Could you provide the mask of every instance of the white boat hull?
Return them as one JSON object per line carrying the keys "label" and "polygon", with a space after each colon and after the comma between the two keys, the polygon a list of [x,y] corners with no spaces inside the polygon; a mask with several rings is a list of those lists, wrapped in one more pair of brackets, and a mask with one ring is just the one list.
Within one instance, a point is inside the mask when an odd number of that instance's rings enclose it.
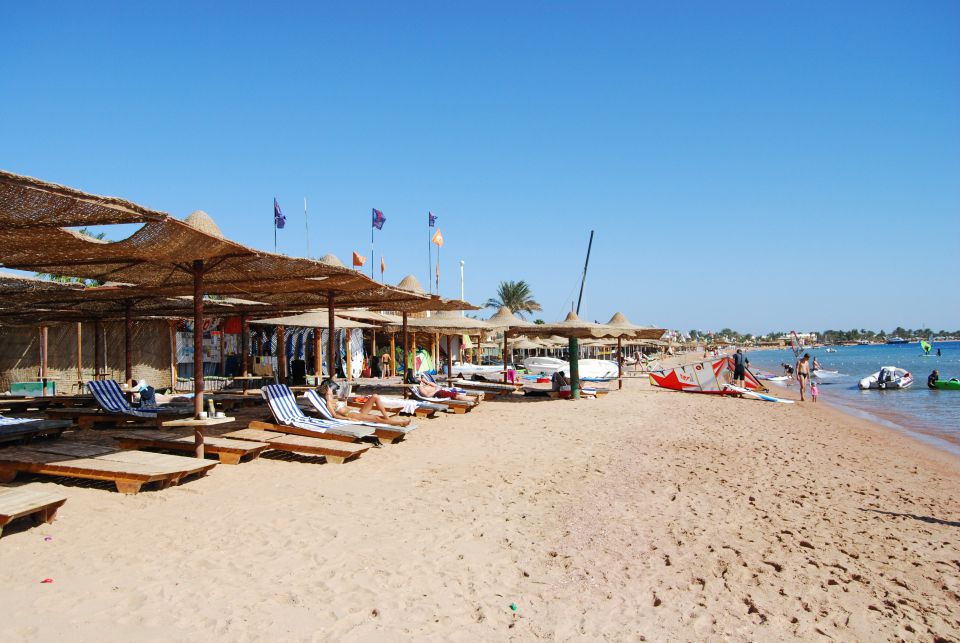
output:
{"label": "white boat hull", "polygon": [[478,365],[466,363],[454,363],[452,370],[453,377],[457,378],[473,380],[478,379],[494,382],[498,382],[502,380],[503,376],[503,365]]}
{"label": "white boat hull", "polygon": [[[579,375],[581,379],[615,379],[618,375],[618,368],[616,363],[609,360],[587,359],[579,359],[578,364]],[[569,378],[570,374],[570,367],[569,362],[555,358],[545,357],[531,357],[524,360],[523,365],[528,373],[551,377],[555,373],[559,371]]]}
{"label": "white boat hull", "polygon": [[[861,390],[891,390],[904,389],[910,387],[913,382],[913,376],[905,369],[889,366],[860,380],[858,385]],[[882,382],[881,380],[881,373],[885,374]]]}

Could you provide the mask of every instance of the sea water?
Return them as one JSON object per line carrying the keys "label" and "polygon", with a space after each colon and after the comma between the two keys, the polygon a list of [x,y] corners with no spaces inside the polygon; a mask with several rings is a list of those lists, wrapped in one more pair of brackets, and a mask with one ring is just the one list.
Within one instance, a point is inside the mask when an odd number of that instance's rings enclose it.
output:
{"label": "sea water", "polygon": [[[938,370],[940,379],[960,378],[960,342],[934,342],[930,357],[926,357],[917,342],[906,344],[861,345],[833,347],[837,352],[826,353],[827,347],[803,350],[817,359],[822,369],[840,371],[835,378],[818,380],[820,401],[840,406],[861,416],[900,429],[937,446],[960,455],[960,391],[927,389],[927,378],[934,369]],[[906,369],[914,376],[914,383],[910,388],[902,390],[858,390],[859,380],[880,370],[884,366],[893,366]],[[792,349],[749,351],[751,369],[783,375],[782,363],[795,364]],[[769,388],[774,395],[777,387],[771,381]],[[798,384],[791,382],[786,385],[796,390]],[[943,356],[936,357],[938,347]]]}

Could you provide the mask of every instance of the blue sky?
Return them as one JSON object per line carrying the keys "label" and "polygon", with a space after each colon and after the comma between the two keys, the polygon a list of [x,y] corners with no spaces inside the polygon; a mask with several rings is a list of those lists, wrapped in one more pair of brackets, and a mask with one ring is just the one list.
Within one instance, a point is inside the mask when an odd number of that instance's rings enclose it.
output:
{"label": "blue sky", "polygon": [[0,167],[98,193],[117,195],[184,217],[196,208],[210,212],[229,238],[272,250],[272,200],[277,197],[289,220],[279,236],[279,251],[304,256],[303,197],[309,199],[312,254],[370,254],[370,208],[382,209],[388,221],[376,240],[375,262],[384,254],[391,284],[410,273],[427,282],[427,210],[434,211],[446,241],[441,254],[441,295],[459,296],[459,260],[466,261],[466,299],[482,304],[505,278],[529,281],[548,321],[561,318],[576,296],[589,230],[597,231],[581,316],[602,321],[619,309],[636,322],[715,331],[725,325],[747,331],[841,327],[960,327],[960,300],[955,275],[960,223],[960,3],[921,2],[446,3],[137,3],[76,3],[8,6],[0,26],[2,113],[0,120]]}

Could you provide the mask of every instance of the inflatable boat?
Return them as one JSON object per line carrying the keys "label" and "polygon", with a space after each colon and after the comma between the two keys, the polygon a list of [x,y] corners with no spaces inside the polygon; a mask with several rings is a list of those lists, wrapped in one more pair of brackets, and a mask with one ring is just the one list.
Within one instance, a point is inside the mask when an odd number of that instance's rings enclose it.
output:
{"label": "inflatable boat", "polygon": [[948,380],[936,380],[933,384],[933,388],[939,390],[960,390],[960,379],[954,378]]}
{"label": "inflatable boat", "polygon": [[858,387],[862,390],[875,389],[887,390],[890,389],[905,389],[912,385],[913,381],[912,375],[904,369],[891,366],[885,366],[875,373],[860,380]]}

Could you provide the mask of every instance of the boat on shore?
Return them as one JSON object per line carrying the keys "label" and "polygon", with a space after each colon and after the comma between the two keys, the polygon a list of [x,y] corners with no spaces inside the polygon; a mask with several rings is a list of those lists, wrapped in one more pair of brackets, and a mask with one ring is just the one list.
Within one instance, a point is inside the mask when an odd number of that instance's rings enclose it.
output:
{"label": "boat on shore", "polygon": [[[617,363],[609,360],[589,359],[579,359],[578,364],[579,375],[581,380],[592,380],[603,381],[617,378],[618,374]],[[570,367],[569,362],[555,358],[541,356],[527,357],[523,363],[524,369],[531,374],[550,377],[558,371],[562,372],[566,377],[570,377]]]}
{"label": "boat on shore", "polygon": [[913,384],[913,377],[907,370],[892,366],[884,366],[879,371],[861,379],[858,385],[861,390],[869,390],[873,389],[882,390],[890,390],[903,389],[907,388]]}

